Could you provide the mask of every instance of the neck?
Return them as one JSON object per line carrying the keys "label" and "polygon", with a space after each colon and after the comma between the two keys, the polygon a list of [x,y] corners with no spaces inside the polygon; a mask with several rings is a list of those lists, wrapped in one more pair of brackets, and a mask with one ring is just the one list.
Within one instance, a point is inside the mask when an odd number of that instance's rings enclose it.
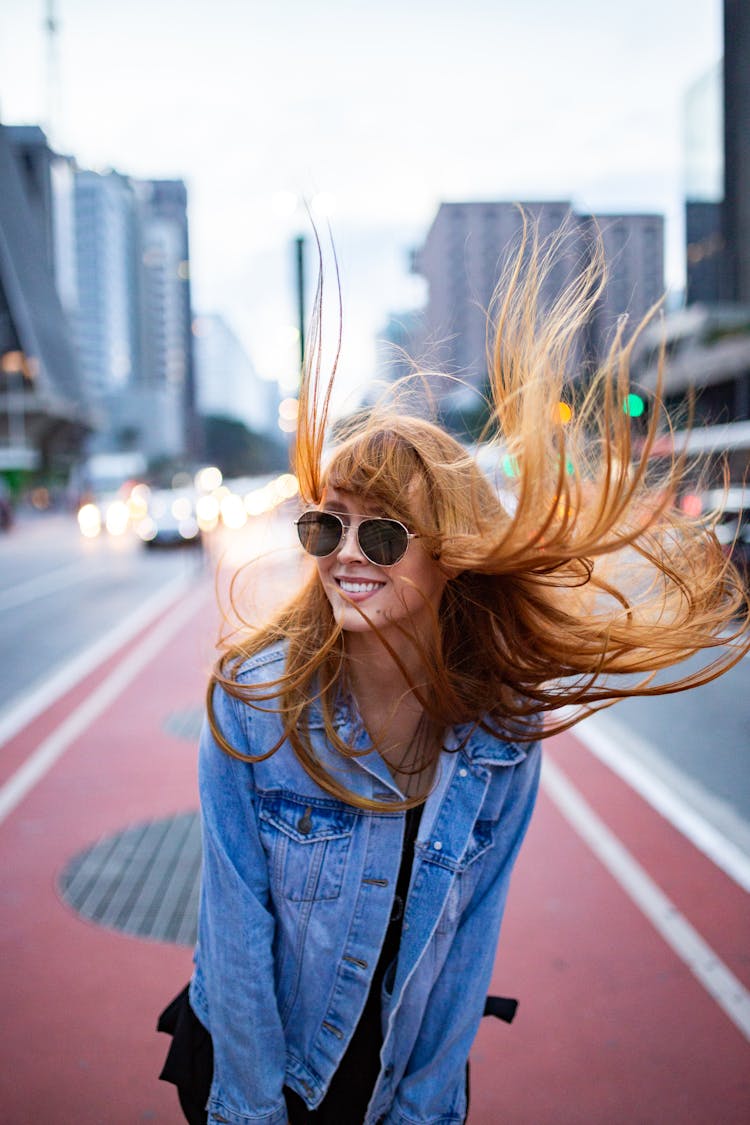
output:
{"label": "neck", "polygon": [[373,742],[405,796],[423,795],[429,791],[440,744],[440,734],[435,724],[426,714],[411,685],[422,688],[426,681],[424,665],[414,645],[404,645],[398,655],[404,667],[403,672],[374,635],[348,634],[347,639],[347,675],[360,717]]}
{"label": "neck", "polygon": [[397,649],[400,666],[391,656],[375,634],[348,634],[346,638],[346,655],[349,683],[360,706],[369,704],[374,707],[389,705],[399,698],[409,698],[413,700],[415,712],[421,713],[422,708],[413,697],[412,685],[422,686],[426,679],[424,662],[414,643],[406,639]]}

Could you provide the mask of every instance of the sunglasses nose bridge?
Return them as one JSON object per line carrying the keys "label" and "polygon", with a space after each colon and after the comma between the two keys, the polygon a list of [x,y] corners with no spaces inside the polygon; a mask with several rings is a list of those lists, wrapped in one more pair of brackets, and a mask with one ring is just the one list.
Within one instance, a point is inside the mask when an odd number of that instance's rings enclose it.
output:
{"label": "sunglasses nose bridge", "polygon": [[363,561],[368,561],[361,548],[359,543],[358,530],[358,524],[354,522],[342,525],[341,539],[336,550],[339,558],[346,558],[357,559]]}

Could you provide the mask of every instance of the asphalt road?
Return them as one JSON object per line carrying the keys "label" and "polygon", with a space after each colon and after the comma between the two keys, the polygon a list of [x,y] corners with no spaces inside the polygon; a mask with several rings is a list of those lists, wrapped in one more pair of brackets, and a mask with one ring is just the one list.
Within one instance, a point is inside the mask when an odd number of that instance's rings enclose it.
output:
{"label": "asphalt road", "polygon": [[[57,514],[22,518],[12,532],[0,538],[0,718],[16,702],[107,636],[168,584],[205,565],[198,550],[146,551],[134,538],[83,540],[72,516]],[[731,671],[714,683],[676,695],[623,702],[589,722],[657,777],[750,856],[750,658],[745,658]],[[230,567],[244,556],[246,532],[226,545]],[[291,540],[281,533],[279,522],[265,528],[286,546]]]}
{"label": "asphalt road", "polygon": [[64,668],[66,664],[112,633],[159,590],[201,564],[200,551],[191,548],[174,551],[148,551],[133,538],[100,537],[91,541],[80,536],[74,516],[54,514],[20,518],[11,532],[0,536],[0,668],[0,713]]}

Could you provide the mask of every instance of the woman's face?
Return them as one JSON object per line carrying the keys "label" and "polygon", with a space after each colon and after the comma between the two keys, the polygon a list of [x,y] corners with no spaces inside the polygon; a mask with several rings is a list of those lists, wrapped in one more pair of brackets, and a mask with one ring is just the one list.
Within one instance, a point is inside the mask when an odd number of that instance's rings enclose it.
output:
{"label": "woman's face", "polygon": [[316,560],[318,572],[335,617],[345,631],[352,633],[362,633],[370,630],[371,626],[354,607],[358,606],[380,630],[386,630],[390,623],[411,624],[415,632],[427,637],[433,613],[437,611],[447,579],[419,539],[411,539],[404,557],[393,566],[385,567],[373,564],[361,553],[355,532],[361,518],[383,514],[366,505],[356,494],[330,487],[325,492],[322,508],[341,516],[348,531],[332,554]]}

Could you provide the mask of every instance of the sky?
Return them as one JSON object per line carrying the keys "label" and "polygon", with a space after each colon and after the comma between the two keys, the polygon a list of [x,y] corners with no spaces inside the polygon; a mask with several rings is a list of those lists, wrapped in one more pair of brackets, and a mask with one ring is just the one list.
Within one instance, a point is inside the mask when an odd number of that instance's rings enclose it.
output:
{"label": "sky", "polygon": [[44,33],[46,0],[3,0],[0,4],[0,119],[6,124],[37,123],[47,127],[54,148],[74,155],[82,166],[116,170],[140,178],[184,178],[188,186],[194,310],[222,313],[240,336],[260,375],[290,387],[296,376],[293,238],[311,231],[302,200],[310,202],[322,228],[330,222],[340,267],[344,313],[342,380],[355,398],[375,371],[375,337],[390,314],[423,305],[425,282],[409,274],[409,250],[421,244],[441,201],[567,199],[578,209],[597,212],[652,211],[666,215],[666,284],[676,289],[684,283],[683,216],[683,104],[688,87],[721,58],[721,0],[398,0],[54,0],[57,50],[51,64]]}

